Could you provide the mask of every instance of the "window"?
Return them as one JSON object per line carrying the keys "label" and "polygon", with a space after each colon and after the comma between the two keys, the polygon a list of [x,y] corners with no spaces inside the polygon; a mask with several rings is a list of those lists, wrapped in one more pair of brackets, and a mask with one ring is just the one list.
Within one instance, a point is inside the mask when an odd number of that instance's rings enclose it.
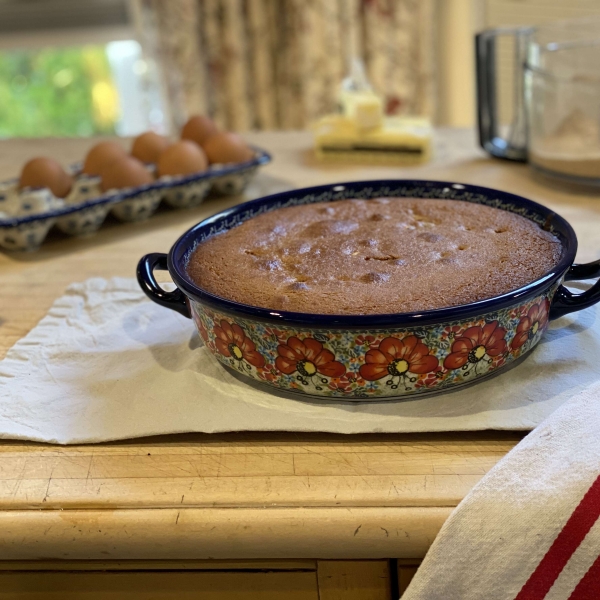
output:
{"label": "window", "polygon": [[136,40],[126,0],[3,0],[0,4],[0,137],[86,136],[106,134],[135,135],[148,129],[166,133],[167,127],[163,99],[156,70],[144,58],[141,46]]}

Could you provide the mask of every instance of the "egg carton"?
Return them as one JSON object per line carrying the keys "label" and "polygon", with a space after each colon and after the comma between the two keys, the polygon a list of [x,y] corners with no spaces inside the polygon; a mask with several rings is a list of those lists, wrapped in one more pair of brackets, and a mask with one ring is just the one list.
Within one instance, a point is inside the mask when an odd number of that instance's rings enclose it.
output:
{"label": "egg carton", "polygon": [[[260,166],[270,163],[271,157],[265,150],[254,148],[255,155],[252,160],[237,164],[212,164],[207,171],[185,176],[164,176],[147,185],[103,192],[100,187],[100,178],[81,174],[81,164],[72,165],[69,170],[74,179],[72,190],[65,199],[57,198],[46,188],[27,188],[19,190],[17,178],[0,183],[0,247],[9,250],[36,250],[42,244],[51,228],[55,226],[61,231],[71,236],[80,236],[92,234],[101,227],[109,212],[122,221],[140,221],[151,217],[163,201],[169,206],[176,209],[189,208],[200,204],[210,192],[222,195],[236,195],[242,193]],[[148,170],[154,170],[154,165],[148,165]]]}

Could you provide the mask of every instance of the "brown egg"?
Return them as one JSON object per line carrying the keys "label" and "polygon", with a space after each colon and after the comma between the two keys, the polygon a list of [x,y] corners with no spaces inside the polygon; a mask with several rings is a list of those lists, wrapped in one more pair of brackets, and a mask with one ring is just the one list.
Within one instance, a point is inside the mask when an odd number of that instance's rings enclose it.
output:
{"label": "brown egg", "polygon": [[21,189],[27,187],[38,187],[49,188],[55,197],[64,198],[70,192],[72,185],[72,178],[62,167],[58,162],[51,158],[39,157],[30,160],[23,167],[20,178],[19,185]]}
{"label": "brown egg", "polygon": [[131,155],[143,162],[148,163],[157,163],[160,154],[170,143],[167,138],[151,131],[148,131],[136,137],[133,143],[131,151]]}
{"label": "brown egg", "polygon": [[154,179],[152,175],[146,168],[142,162],[133,157],[125,156],[113,162],[105,165],[101,173],[101,188],[103,192],[112,189],[119,189],[144,185],[151,183]]}
{"label": "brown egg", "polygon": [[182,140],[171,145],[161,153],[158,161],[157,170],[159,176],[172,175],[185,175],[203,171],[208,167],[208,162],[205,154],[201,147],[188,140]]}
{"label": "brown egg", "polygon": [[222,132],[211,137],[202,145],[210,164],[219,163],[238,163],[247,161],[253,159],[254,153],[237,134]]}
{"label": "brown egg", "polygon": [[83,167],[82,172],[89,175],[100,175],[102,170],[105,165],[109,164],[119,158],[126,156],[126,151],[119,143],[112,141],[105,141],[97,144],[91,148],[86,156]]}
{"label": "brown egg", "polygon": [[181,139],[188,139],[200,145],[201,145],[210,137],[218,133],[218,129],[211,119],[202,115],[194,115],[187,121],[182,130],[181,135]]}

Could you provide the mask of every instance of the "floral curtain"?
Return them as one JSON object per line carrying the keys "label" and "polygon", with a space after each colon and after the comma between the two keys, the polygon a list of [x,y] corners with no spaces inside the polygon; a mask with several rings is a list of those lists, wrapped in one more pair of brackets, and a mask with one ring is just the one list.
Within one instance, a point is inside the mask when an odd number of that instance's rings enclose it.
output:
{"label": "floral curtain", "polygon": [[137,0],[138,26],[146,51],[155,58],[161,70],[171,105],[175,107],[176,121],[181,121],[189,114],[199,112],[211,115],[221,126],[240,131],[252,129],[306,129],[317,117],[334,110],[340,81],[347,75],[349,59],[354,55],[363,59],[372,85],[385,99],[387,112],[393,114],[415,114],[433,116],[433,55],[434,43],[433,0],[168,0]]}

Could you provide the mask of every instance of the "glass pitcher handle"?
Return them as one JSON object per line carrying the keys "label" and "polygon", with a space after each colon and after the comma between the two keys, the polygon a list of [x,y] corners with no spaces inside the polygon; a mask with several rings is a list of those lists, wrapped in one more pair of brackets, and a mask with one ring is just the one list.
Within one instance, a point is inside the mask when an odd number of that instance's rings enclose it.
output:
{"label": "glass pitcher handle", "polygon": [[[485,31],[475,36],[477,88],[478,118],[480,144],[487,152],[496,157],[523,162],[527,160],[527,137],[523,87],[523,68],[526,61],[529,42],[533,28],[501,28]],[[513,121],[510,127],[508,137],[504,138],[500,135],[498,119],[498,103],[496,69],[496,41],[499,36],[513,36],[515,40],[515,53],[514,57],[515,67]]]}

